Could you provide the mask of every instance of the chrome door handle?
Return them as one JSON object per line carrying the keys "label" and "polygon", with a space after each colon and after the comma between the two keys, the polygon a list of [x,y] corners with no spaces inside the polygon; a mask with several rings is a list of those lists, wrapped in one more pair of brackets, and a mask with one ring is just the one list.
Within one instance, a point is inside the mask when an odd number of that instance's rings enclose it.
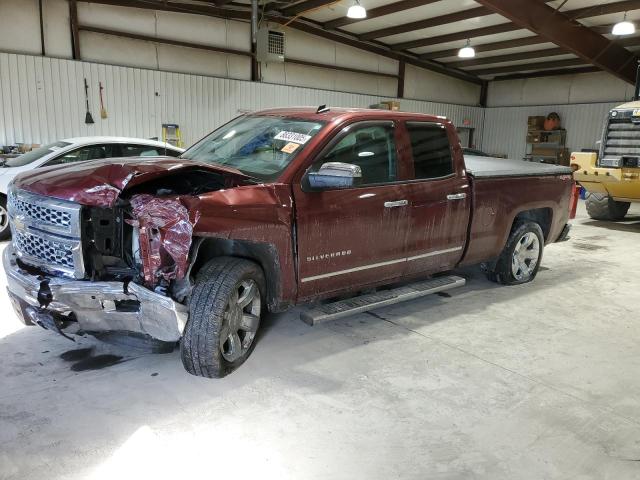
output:
{"label": "chrome door handle", "polygon": [[392,201],[384,202],[384,207],[386,208],[390,208],[404,206],[408,205],[408,200],[399,200],[397,201]]}
{"label": "chrome door handle", "polygon": [[447,200],[458,200],[465,199],[467,195],[466,193],[459,193],[455,194],[451,194],[447,195]]}

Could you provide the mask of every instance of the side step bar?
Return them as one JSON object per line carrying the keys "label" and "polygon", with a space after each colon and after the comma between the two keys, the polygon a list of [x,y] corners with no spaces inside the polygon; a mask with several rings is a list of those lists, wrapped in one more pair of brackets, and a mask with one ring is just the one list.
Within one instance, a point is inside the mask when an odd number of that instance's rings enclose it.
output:
{"label": "side step bar", "polygon": [[394,289],[380,291],[330,303],[322,304],[300,312],[301,320],[312,326],[351,315],[406,301],[411,300],[431,294],[463,286],[467,283],[464,278],[456,276],[443,276],[402,286]]}

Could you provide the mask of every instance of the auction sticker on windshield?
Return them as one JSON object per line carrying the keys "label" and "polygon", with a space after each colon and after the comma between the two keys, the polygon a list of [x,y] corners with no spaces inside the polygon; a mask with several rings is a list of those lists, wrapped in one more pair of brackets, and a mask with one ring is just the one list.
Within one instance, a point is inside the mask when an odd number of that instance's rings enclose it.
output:
{"label": "auction sticker on windshield", "polygon": [[304,134],[294,132],[284,131],[279,132],[274,138],[276,140],[283,140],[289,142],[294,142],[300,144],[305,144],[308,140],[312,138],[311,136]]}
{"label": "auction sticker on windshield", "polygon": [[288,142],[281,150],[283,152],[289,154],[293,153],[296,149],[300,147],[300,144],[292,142]]}

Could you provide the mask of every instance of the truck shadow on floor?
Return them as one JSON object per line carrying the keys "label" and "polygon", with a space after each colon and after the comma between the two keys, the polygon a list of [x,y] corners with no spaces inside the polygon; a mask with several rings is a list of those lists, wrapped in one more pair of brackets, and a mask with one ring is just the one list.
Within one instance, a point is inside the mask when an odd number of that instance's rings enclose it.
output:
{"label": "truck shadow on floor", "polygon": [[[182,368],[179,351],[167,354],[140,354],[98,342],[92,338],[81,338],[75,343],[37,327],[26,327],[0,339],[0,385],[0,407],[6,427],[0,431],[0,443],[7,446],[7,458],[42,474],[53,459],[38,446],[57,436],[61,425],[69,425],[68,449],[83,453],[88,447],[109,453],[113,445],[122,445],[141,425],[154,428],[191,419],[195,412],[206,412],[207,418],[224,417],[239,406],[233,404],[235,392],[240,391],[252,408],[275,408],[268,394],[286,387],[300,392],[330,397],[343,390],[352,375],[366,375],[380,367],[368,363],[378,349],[403,348],[411,338],[430,333],[422,329],[438,323],[457,322],[466,315],[481,313],[500,303],[510,301],[524,295],[539,295],[568,275],[573,279],[593,275],[600,265],[587,269],[565,262],[561,268],[544,269],[534,284],[506,288],[489,282],[478,269],[466,269],[454,272],[467,278],[467,285],[443,295],[434,295],[312,327],[299,320],[297,311],[266,316],[254,353],[240,369],[223,379],[213,380],[190,376]],[[430,375],[427,365],[432,352],[430,347],[414,347],[416,354],[424,360],[420,374]],[[26,450],[19,444],[20,432],[32,432]],[[346,361],[354,362],[339,375],[334,371],[336,362]],[[75,418],[91,418],[91,430],[73,423]],[[384,367],[402,369],[400,358],[398,366]],[[99,465],[102,459],[90,459]]]}
{"label": "truck shadow on floor", "polygon": [[632,232],[640,232],[640,216],[627,216],[624,220],[616,222],[615,221],[611,221],[589,220],[582,222],[582,225],[605,229],[613,231]]}

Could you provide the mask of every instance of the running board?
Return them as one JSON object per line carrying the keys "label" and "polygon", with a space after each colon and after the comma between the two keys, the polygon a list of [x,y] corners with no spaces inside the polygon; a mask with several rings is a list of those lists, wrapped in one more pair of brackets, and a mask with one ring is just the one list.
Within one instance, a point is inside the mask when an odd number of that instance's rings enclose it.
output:
{"label": "running board", "polygon": [[459,287],[464,286],[466,282],[464,278],[456,276],[444,276],[410,284],[389,290],[380,291],[330,303],[319,305],[300,312],[301,320],[312,326],[325,322],[386,306],[391,305]]}

